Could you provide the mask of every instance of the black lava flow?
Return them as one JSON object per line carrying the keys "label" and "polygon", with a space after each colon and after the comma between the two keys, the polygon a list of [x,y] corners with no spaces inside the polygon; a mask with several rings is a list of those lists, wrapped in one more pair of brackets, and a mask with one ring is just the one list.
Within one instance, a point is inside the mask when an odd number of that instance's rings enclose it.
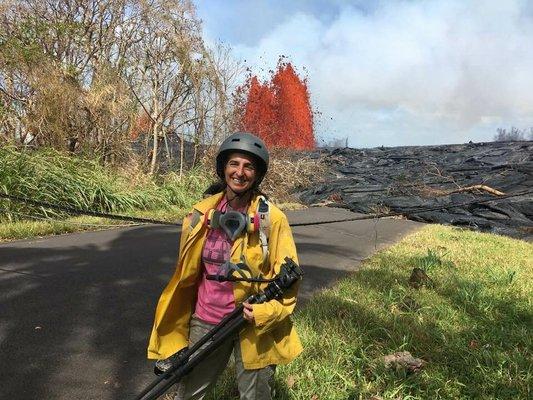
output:
{"label": "black lava flow", "polygon": [[[364,213],[397,212],[412,220],[461,226],[526,239],[533,238],[533,198],[531,194],[533,187],[533,141],[513,142],[471,143],[454,145],[420,146],[362,149],[345,148],[325,149],[312,153],[312,157],[322,157],[330,168],[324,183],[305,189],[298,193],[300,200],[308,205],[317,204],[346,208],[355,212]],[[446,205],[446,209],[414,213],[413,211],[422,208],[435,208]],[[531,193],[498,200],[498,196],[518,194],[527,191]],[[475,203],[480,199],[484,203]]]}

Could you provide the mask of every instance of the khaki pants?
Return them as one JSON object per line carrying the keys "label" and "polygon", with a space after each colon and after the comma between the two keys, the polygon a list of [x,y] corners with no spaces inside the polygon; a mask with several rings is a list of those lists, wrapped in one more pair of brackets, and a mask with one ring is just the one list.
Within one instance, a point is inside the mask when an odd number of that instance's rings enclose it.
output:
{"label": "khaki pants", "polygon": [[[241,400],[272,400],[271,387],[271,383],[275,370],[275,366],[269,366],[261,369],[247,370],[243,367],[241,351],[238,336],[227,340],[200,363],[186,376],[178,386],[178,392],[174,400],[201,400],[213,386],[227,365],[232,352],[234,353],[237,382]],[[213,325],[204,322],[193,316],[190,323],[189,343],[193,344],[212,329]]]}

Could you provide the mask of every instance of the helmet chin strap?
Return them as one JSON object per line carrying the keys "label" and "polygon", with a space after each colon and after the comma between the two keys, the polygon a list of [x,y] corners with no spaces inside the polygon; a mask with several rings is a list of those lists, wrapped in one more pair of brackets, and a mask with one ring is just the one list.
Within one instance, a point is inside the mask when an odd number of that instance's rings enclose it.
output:
{"label": "helmet chin strap", "polygon": [[[228,197],[227,204],[228,204],[232,202],[232,201],[236,199],[241,198],[247,194],[251,191],[253,190],[253,186],[249,188],[240,193],[236,193],[232,191],[235,195],[230,200]],[[227,191],[226,192],[227,194]]]}

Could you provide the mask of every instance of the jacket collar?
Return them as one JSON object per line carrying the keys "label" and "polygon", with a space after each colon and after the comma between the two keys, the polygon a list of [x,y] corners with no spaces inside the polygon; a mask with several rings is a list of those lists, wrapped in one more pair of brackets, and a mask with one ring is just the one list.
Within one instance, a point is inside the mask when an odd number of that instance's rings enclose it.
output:
{"label": "jacket collar", "polygon": [[[207,213],[211,209],[216,208],[217,206],[224,196],[225,192],[220,192],[201,201],[194,205],[194,209],[203,214]],[[258,205],[259,200],[259,196],[255,195],[252,199],[249,210],[256,210]]]}
{"label": "jacket collar", "polygon": [[196,204],[195,204],[193,208],[202,214],[206,213],[211,209],[215,208],[222,199],[224,196],[224,192],[220,192],[201,201]]}

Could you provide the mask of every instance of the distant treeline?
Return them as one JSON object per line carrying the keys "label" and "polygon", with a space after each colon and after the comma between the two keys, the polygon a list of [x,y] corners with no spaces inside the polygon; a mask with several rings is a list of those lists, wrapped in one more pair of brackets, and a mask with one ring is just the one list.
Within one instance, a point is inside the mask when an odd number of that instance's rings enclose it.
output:
{"label": "distant treeline", "polygon": [[157,168],[158,157],[171,147],[168,142],[193,143],[192,154],[185,155],[185,146],[172,156],[181,160],[185,157],[196,160],[199,145],[217,140],[213,133],[223,136],[233,129],[235,116],[230,89],[242,67],[230,57],[229,49],[222,46],[211,49],[206,46],[201,35],[201,23],[190,0],[14,0],[0,3],[0,141],[10,144],[52,148],[93,155],[104,163],[120,162],[129,156],[132,140],[141,140],[146,166],[152,172]]}
{"label": "distant treeline", "polygon": [[494,137],[494,141],[502,142],[513,141],[518,141],[533,140],[533,127],[528,129],[529,130],[524,129],[520,129],[512,126],[509,130],[505,128],[498,128],[497,133]]}

